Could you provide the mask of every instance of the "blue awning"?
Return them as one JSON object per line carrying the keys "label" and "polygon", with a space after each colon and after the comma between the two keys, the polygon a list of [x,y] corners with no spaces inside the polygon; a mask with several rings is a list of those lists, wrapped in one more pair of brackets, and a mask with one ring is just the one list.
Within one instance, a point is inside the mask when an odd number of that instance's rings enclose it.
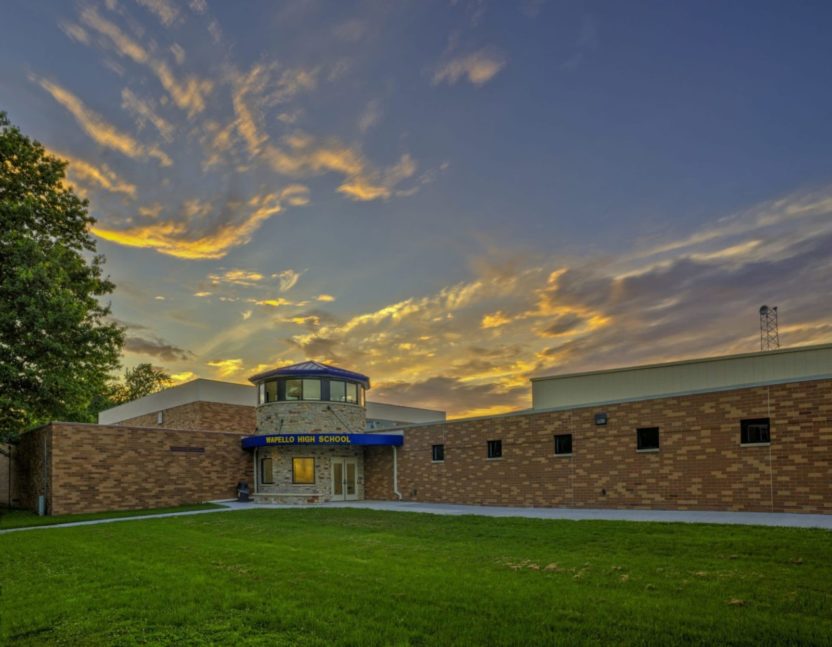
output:
{"label": "blue awning", "polygon": [[301,446],[319,445],[324,446],[346,446],[350,445],[365,446],[403,446],[403,436],[392,434],[350,434],[344,433],[302,434],[274,434],[249,436],[242,439],[242,449],[250,449],[258,447]]}

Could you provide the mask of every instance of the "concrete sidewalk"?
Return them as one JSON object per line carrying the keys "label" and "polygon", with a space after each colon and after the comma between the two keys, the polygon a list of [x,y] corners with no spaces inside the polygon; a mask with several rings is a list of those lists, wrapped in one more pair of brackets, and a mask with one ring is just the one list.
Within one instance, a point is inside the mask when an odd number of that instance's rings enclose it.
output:
{"label": "concrete sidewalk", "polygon": [[617,521],[701,523],[772,526],[783,527],[832,529],[832,515],[807,514],[705,511],[634,510],[508,507],[393,501],[354,501],[350,502],[333,502],[308,506],[222,502],[234,509],[274,508],[279,509],[304,507],[335,508],[352,508],[402,512],[412,512],[445,515],[473,515],[493,517],[515,517],[560,520],[604,520]]}
{"label": "concrete sidewalk", "polygon": [[408,512],[447,515],[471,515],[493,517],[511,517],[574,521],[587,520],[727,524],[803,528],[816,528],[832,530],[832,515],[807,514],[705,511],[633,510],[601,509],[541,508],[507,507],[392,501],[370,501],[336,502],[308,505],[240,503],[235,501],[222,500],[212,502],[225,507],[212,509],[94,520],[0,530],[0,534],[24,531],[73,527],[102,524],[259,509],[353,508],[395,512]]}

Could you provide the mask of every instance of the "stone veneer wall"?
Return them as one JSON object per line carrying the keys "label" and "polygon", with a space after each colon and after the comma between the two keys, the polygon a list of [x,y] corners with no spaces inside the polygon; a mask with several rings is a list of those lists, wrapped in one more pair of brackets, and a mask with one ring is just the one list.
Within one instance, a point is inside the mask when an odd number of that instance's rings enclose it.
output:
{"label": "stone veneer wall", "polygon": [[[267,456],[272,458],[273,485],[261,484],[258,489],[258,500],[280,503],[314,503],[332,500],[332,482],[331,465],[333,457],[356,458],[357,478],[356,490],[359,500],[364,498],[363,453],[361,447],[293,446],[276,448],[260,448],[257,455],[259,460]],[[292,484],[292,457],[313,457],[315,461],[316,483],[308,485]]]}
{"label": "stone veneer wall", "polygon": [[358,405],[324,401],[279,401],[259,405],[256,409],[257,434],[328,433],[332,432],[355,433],[363,433],[366,425],[366,409]]}
{"label": "stone veneer wall", "polygon": [[44,432],[51,443],[51,459],[49,463],[48,511],[51,515],[171,506],[234,497],[237,482],[241,480],[253,481],[251,455],[240,448],[240,433],[92,425],[76,423],[53,423],[47,427],[23,434],[20,449],[22,478],[27,479],[25,507],[35,509],[37,495],[43,488],[38,475],[42,473],[39,448]]}
{"label": "stone veneer wall", "polygon": [[239,405],[202,401],[196,401],[164,410],[164,418],[162,424],[158,424],[157,411],[115,423],[120,426],[153,427],[171,429],[180,429],[228,431],[240,432],[246,434],[254,434],[256,424],[255,407],[246,405]]}
{"label": "stone veneer wall", "polygon": [[[399,489],[405,500],[494,505],[723,510],[832,513],[832,380],[818,380],[568,410],[466,420],[406,428],[404,446],[399,449]],[[392,448],[370,448],[365,455],[365,495],[371,499],[392,499]],[[740,447],[740,419],[771,417],[771,445]],[[660,451],[652,453],[636,452],[636,428],[660,427]],[[567,457],[554,455],[554,434],[573,434],[573,454]],[[502,459],[490,460],[486,458],[486,441],[502,439]],[[431,445],[445,444],[445,460],[440,464],[431,462]],[[594,425],[594,412],[607,412],[609,419],[607,426]]]}

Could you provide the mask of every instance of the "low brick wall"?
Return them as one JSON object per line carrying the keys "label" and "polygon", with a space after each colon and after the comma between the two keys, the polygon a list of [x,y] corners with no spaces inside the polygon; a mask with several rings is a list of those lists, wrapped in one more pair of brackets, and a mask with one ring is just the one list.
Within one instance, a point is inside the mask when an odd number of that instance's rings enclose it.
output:
{"label": "low brick wall", "polygon": [[[832,380],[820,380],[567,410],[447,422],[405,429],[405,444],[398,452],[399,489],[405,500],[488,505],[772,511],[832,513]],[[365,460],[366,498],[392,499],[392,450],[388,448],[367,449]],[[740,446],[740,419],[768,417],[771,422],[771,445]],[[660,450],[653,453],[636,452],[636,428],[660,427]],[[554,455],[554,434],[573,434],[573,453],[570,457]],[[502,440],[502,458],[490,461],[486,455],[487,440]],[[431,445],[444,444],[445,462],[432,463]],[[594,413],[605,412],[609,418],[607,426],[595,426]]]}
{"label": "low brick wall", "polygon": [[[51,439],[49,514],[65,514],[171,506],[233,497],[238,480],[254,481],[251,455],[240,448],[242,434],[230,432],[160,429],[63,423],[53,423],[44,429]],[[37,438],[30,432],[22,436],[20,453],[26,463],[37,465]],[[34,509],[29,496],[24,505]],[[33,494],[38,488],[27,487]],[[35,477],[38,470],[29,469]]]}

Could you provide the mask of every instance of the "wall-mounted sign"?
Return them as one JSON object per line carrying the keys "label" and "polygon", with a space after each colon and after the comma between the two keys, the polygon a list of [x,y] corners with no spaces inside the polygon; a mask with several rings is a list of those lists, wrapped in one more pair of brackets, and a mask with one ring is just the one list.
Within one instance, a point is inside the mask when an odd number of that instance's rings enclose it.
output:
{"label": "wall-mounted sign", "polygon": [[346,434],[332,433],[328,434],[274,434],[251,436],[242,439],[242,445],[243,449],[268,446],[329,445],[359,445],[363,446],[378,445],[401,446],[403,442],[403,436],[387,434]]}

